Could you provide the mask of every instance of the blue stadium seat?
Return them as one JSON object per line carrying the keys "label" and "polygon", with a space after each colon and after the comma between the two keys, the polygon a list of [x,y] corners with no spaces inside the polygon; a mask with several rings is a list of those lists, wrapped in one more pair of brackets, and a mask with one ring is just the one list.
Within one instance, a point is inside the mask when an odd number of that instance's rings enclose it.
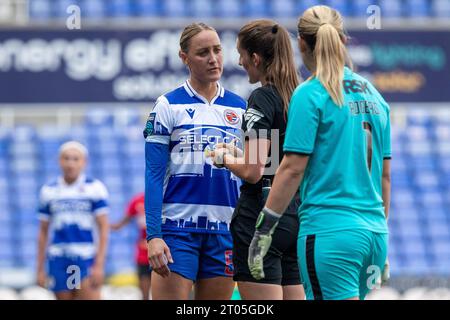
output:
{"label": "blue stadium seat", "polygon": [[190,7],[190,11],[192,16],[198,18],[210,18],[214,16],[214,12],[215,12],[214,8],[215,2],[213,2],[206,0],[191,0],[190,2],[189,0]]}
{"label": "blue stadium seat", "polygon": [[410,174],[407,172],[397,171],[393,169],[392,168],[391,179],[392,187],[393,189],[400,188],[406,188],[410,186],[411,185],[411,181]]}
{"label": "blue stadium seat", "polygon": [[434,141],[438,142],[441,141],[450,141],[450,126],[442,124],[437,124],[437,125],[433,127],[430,131],[430,134]]}
{"label": "blue stadium seat", "polygon": [[434,146],[434,148],[437,154],[441,157],[450,157],[450,141],[441,140],[441,141]]}
{"label": "blue stadium seat", "polygon": [[[433,120],[431,114],[427,109],[423,108],[419,109],[412,109],[408,111],[407,120],[408,127],[410,125],[419,125],[431,127],[433,124]],[[387,1],[385,2],[391,2],[391,0]]]}
{"label": "blue stadium seat", "polygon": [[109,110],[100,108],[95,108],[87,111],[86,115],[86,119],[85,121],[87,128],[94,127],[96,128],[101,126],[106,127],[111,127],[113,124],[113,118],[112,114]]}
{"label": "blue stadium seat", "polygon": [[410,241],[413,239],[416,241],[421,240],[423,235],[423,231],[420,223],[411,221],[404,221],[398,225],[397,231],[402,238],[402,241]]}
{"label": "blue stadium seat", "polygon": [[106,5],[105,1],[101,0],[83,0],[80,2],[81,12],[82,16],[90,19],[94,19],[103,18],[107,17],[107,12]]}
{"label": "blue stadium seat", "polygon": [[350,11],[354,17],[357,17],[366,18],[369,16],[367,12],[367,8],[371,5],[376,4],[376,2],[372,0],[353,0],[352,5],[351,11]]}
{"label": "blue stadium seat", "polygon": [[161,1],[157,0],[136,0],[135,5],[134,12],[135,10],[135,15],[139,16],[152,17],[159,17],[161,14],[161,4],[160,6]]}
{"label": "blue stadium seat", "polygon": [[132,10],[130,0],[108,0],[104,2],[107,7],[107,10],[108,16],[113,17],[127,17],[131,16]]}
{"label": "blue stadium seat", "polygon": [[420,125],[410,125],[406,131],[406,138],[411,142],[426,142],[429,138],[429,132],[428,127]]}
{"label": "blue stadium seat", "polygon": [[121,177],[117,176],[115,176],[109,175],[111,176],[106,176],[104,180],[103,178],[103,183],[105,184],[107,188],[110,193],[116,193],[121,194],[119,193],[123,192],[123,183]]}
{"label": "blue stadium seat", "polygon": [[279,0],[277,1],[270,1],[270,15],[276,18],[296,17],[300,14],[295,10],[295,5],[294,0]]}
{"label": "blue stadium seat", "polygon": [[440,190],[440,178],[435,172],[431,171],[420,171],[413,177],[413,182],[416,188],[420,190],[436,191],[439,192]]}
{"label": "blue stadium seat", "polygon": [[396,204],[394,205],[406,207],[407,206],[413,206],[415,203],[415,196],[413,192],[408,188],[402,189],[404,188],[400,188],[396,190],[396,192],[391,194],[392,202]]}
{"label": "blue stadium seat", "polygon": [[379,1],[379,5],[381,9],[381,14],[383,17],[392,18],[399,18],[403,16],[403,8],[401,0],[377,0]]}
{"label": "blue stadium seat", "polygon": [[13,242],[12,241],[4,242],[2,240],[2,244],[0,247],[0,267],[10,267],[15,266],[15,250],[13,246]]}
{"label": "blue stadium seat", "polygon": [[138,109],[128,108],[122,108],[115,111],[113,117],[114,115],[114,125],[120,127],[127,127],[127,129],[131,126],[137,126],[140,128],[140,132],[142,135],[142,131],[145,126],[145,121],[142,120],[141,115]]}
{"label": "blue stadium seat", "polygon": [[171,17],[183,17],[189,15],[189,9],[187,5],[186,1],[174,0],[167,0],[163,2],[162,9],[162,13],[164,16]]}
{"label": "blue stadium seat", "polygon": [[417,195],[419,199],[419,200],[424,208],[430,209],[439,209],[443,208],[445,203],[444,202],[443,194],[441,192],[431,191],[425,191]]}
{"label": "blue stadium seat", "polygon": [[436,17],[442,18],[446,18],[450,17],[450,2],[447,0],[434,0],[432,4],[432,9],[431,7],[432,14]]}
{"label": "blue stadium seat", "polygon": [[216,3],[216,16],[224,18],[236,18],[241,16],[242,14],[241,8],[241,4],[239,0],[218,0]]}
{"label": "blue stadium seat", "polygon": [[29,5],[30,17],[37,20],[46,20],[50,18],[51,18],[52,14],[51,5],[51,1],[49,0],[31,0],[30,2],[29,0]]}
{"label": "blue stadium seat", "polygon": [[[52,11],[52,16],[59,18],[63,18],[66,19],[69,15],[69,13],[67,13],[67,10],[70,5],[76,5],[80,6],[80,3],[76,0],[53,0],[52,3],[53,10]],[[80,7],[81,11],[81,15],[85,14],[84,13],[83,9],[84,8]]]}
{"label": "blue stadium seat", "polygon": [[419,18],[424,17],[428,17],[430,14],[430,10],[429,1],[425,0],[406,0],[405,7],[405,12],[408,17]]}
{"label": "blue stadium seat", "polygon": [[296,13],[297,17],[301,16],[305,10],[312,6],[319,5],[324,3],[324,1],[316,0],[301,0],[297,1],[297,11]]}
{"label": "blue stadium seat", "polygon": [[445,239],[449,245],[450,247],[450,234],[449,225],[446,223],[437,223],[433,221],[429,221],[427,225],[424,229],[424,230],[427,234],[428,237],[434,239]]}
{"label": "blue stadium seat", "polygon": [[337,10],[342,16],[347,17],[345,16],[350,16],[352,12],[351,9],[351,4],[348,0],[344,1],[340,0],[327,0],[325,4]]}
{"label": "blue stadium seat", "polygon": [[266,0],[245,0],[244,5],[243,14],[248,17],[258,18],[267,17],[269,16],[268,3]]}

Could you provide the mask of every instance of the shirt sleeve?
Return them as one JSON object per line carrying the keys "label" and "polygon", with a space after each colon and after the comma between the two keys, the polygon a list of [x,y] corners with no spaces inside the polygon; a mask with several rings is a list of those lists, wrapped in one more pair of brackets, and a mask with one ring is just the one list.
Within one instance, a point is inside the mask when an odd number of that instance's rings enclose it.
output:
{"label": "shirt sleeve", "polygon": [[248,107],[244,114],[243,118],[244,118],[242,129],[248,138],[264,138],[270,140],[271,134],[271,130],[275,114],[274,109],[275,108],[273,99],[270,99],[267,93],[266,93],[261,89],[256,89],[249,99]]}
{"label": "shirt sleeve", "polygon": [[162,238],[161,227],[162,210],[163,198],[163,189],[164,179],[168,162],[169,162],[169,146],[165,144],[146,142],[145,157],[146,157],[145,186],[145,205],[146,227],[147,241],[156,238]]}
{"label": "shirt sleeve", "polygon": [[286,133],[283,149],[285,153],[290,152],[305,154],[312,154],[313,152],[320,119],[320,111],[315,102],[316,98],[313,94],[307,91],[305,87],[299,87],[294,93],[289,106]]}
{"label": "shirt sleeve", "polygon": [[49,221],[50,219],[51,214],[50,207],[50,200],[48,195],[48,191],[46,186],[43,186],[40,191],[39,202],[38,215],[38,219],[42,221]]}
{"label": "shirt sleeve", "polygon": [[390,115],[390,111],[388,106],[386,109],[387,115],[386,126],[383,135],[383,158],[386,159],[391,159],[391,134]]}
{"label": "shirt sleeve", "polygon": [[170,140],[170,136],[172,132],[173,128],[173,116],[172,116],[169,103],[165,97],[163,96],[158,98],[154,107],[150,113],[146,123],[146,126],[143,132],[146,142],[158,143],[163,144],[169,144]]}
{"label": "shirt sleeve", "polygon": [[107,189],[103,183],[96,179],[94,189],[95,194],[93,195],[92,202],[92,209],[95,215],[107,214],[109,210],[108,209],[108,201],[109,195]]}

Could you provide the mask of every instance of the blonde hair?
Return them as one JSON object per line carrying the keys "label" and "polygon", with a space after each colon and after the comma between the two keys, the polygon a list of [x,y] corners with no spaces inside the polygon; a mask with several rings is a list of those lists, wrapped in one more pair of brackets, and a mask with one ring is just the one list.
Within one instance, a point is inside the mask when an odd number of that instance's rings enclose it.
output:
{"label": "blonde hair", "polygon": [[68,141],[60,146],[59,150],[59,154],[60,156],[66,151],[70,149],[74,149],[78,151],[79,151],[86,159],[88,155],[88,151],[86,147],[82,144],[76,141]]}
{"label": "blonde hair", "polygon": [[298,26],[298,31],[299,35],[308,45],[314,60],[315,68],[315,75],[327,91],[336,105],[341,106],[344,104],[343,90],[342,83],[344,75],[344,67],[346,62],[352,67],[345,45],[346,37],[344,30],[342,17],[338,11],[327,6],[319,5],[321,6],[314,6],[306,10],[299,19]]}
{"label": "blonde hair", "polygon": [[185,53],[187,53],[189,49],[190,41],[193,37],[201,32],[201,31],[208,30],[216,32],[214,28],[209,26],[204,23],[192,23],[184,28],[180,38],[180,50]]}
{"label": "blonde hair", "polygon": [[263,71],[267,81],[275,86],[282,99],[285,113],[286,114],[293,91],[299,85],[299,78],[295,64],[293,50],[290,37],[288,31],[283,27],[271,20],[262,19],[250,22],[243,26],[238,33],[238,38],[240,47],[248,52],[250,56],[254,53],[258,54],[263,60]]}

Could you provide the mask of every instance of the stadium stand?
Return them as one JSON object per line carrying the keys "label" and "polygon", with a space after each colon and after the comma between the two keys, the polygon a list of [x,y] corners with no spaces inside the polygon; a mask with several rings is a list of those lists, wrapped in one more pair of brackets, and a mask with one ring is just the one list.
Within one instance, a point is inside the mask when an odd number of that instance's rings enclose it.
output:
{"label": "stadium stand", "polygon": [[324,1],[312,0],[283,0],[275,1],[265,0],[221,1],[193,0],[169,0],[165,1],[147,0],[29,0],[29,11],[32,19],[42,20],[54,18],[65,17],[68,4],[79,4],[83,9],[83,13],[86,17],[95,19],[108,17],[113,18],[122,17],[156,17],[161,16],[172,17],[200,17],[205,18],[226,16],[227,18],[265,16],[281,18],[286,17],[296,18],[298,13],[311,6],[321,3],[335,7],[346,17],[365,17],[367,13],[366,9],[371,4],[380,6],[384,17],[394,18],[409,17],[415,18],[424,17],[450,17],[450,2],[446,0],[342,0],[328,0]]}

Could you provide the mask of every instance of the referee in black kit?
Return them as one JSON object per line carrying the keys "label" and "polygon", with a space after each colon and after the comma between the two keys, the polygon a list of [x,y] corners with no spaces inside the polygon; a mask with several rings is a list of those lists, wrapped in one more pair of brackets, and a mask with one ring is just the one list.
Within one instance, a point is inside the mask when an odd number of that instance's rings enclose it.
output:
{"label": "referee in black kit", "polygon": [[[292,93],[299,83],[299,79],[294,62],[293,52],[288,32],[285,28],[270,20],[255,20],[243,26],[239,32],[237,48],[240,55],[239,63],[247,72],[250,84],[260,82],[262,86],[253,91],[248,101],[248,105],[243,121],[242,127],[246,137],[243,152],[232,144],[218,144],[211,155],[216,166],[225,166],[237,176],[243,179],[240,198],[234,212],[230,227],[233,238],[233,252],[234,280],[238,282],[239,291],[242,298],[254,300],[274,299],[304,299],[304,293],[300,278],[297,259],[297,239],[299,224],[296,212],[300,202],[297,196],[280,220],[273,237],[273,244],[264,260],[264,274],[256,279],[251,275],[248,265],[248,250],[253,237],[258,216],[264,205],[268,191],[276,170],[283,156],[282,149],[286,127],[286,118],[287,110]],[[272,167],[275,162],[276,168],[266,167],[266,160],[272,155]],[[272,142],[270,137],[275,137],[278,130],[278,138]]]}

